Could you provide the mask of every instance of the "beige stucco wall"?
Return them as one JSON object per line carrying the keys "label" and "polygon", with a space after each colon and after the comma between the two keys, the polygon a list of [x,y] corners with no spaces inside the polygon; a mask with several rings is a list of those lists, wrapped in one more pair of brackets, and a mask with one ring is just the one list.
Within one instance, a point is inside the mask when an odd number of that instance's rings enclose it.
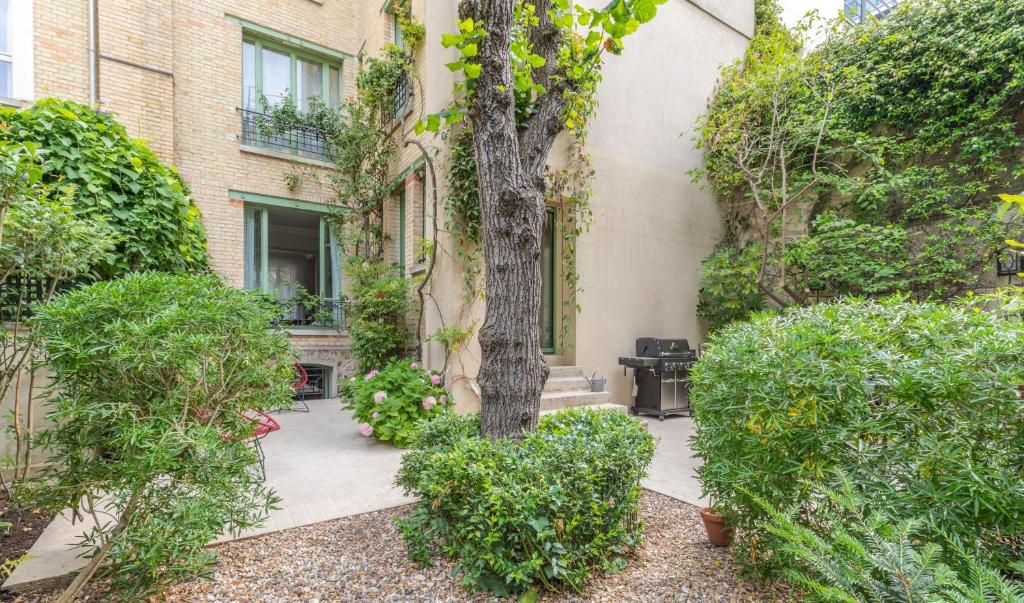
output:
{"label": "beige stucco wall", "polygon": [[575,364],[609,377],[608,388],[616,401],[629,403],[632,381],[616,363],[619,356],[633,355],[635,338],[643,336],[686,337],[695,347],[703,333],[695,317],[700,263],[718,241],[721,233],[718,208],[712,196],[692,181],[686,172],[701,165],[702,154],[694,148],[695,125],[718,78],[718,66],[741,57],[749,40],[741,32],[752,28],[753,2],[718,3],[729,6],[732,29],[689,2],[672,0],[660,7],[657,18],[628,39],[624,54],[607,59],[599,95],[600,106],[588,141],[596,171],[593,202],[594,220],[593,230],[579,241],[578,270],[583,277],[582,312],[577,319]]}
{"label": "beige stucco wall", "polygon": [[[701,156],[692,146],[693,127],[717,81],[719,65],[741,57],[753,28],[753,1],[671,0],[660,8],[658,18],[627,39],[624,55],[608,58],[588,146],[597,172],[592,203],[595,225],[579,242],[578,267],[584,290],[579,300],[583,310],[555,362],[579,365],[607,376],[616,401],[629,404],[631,377],[624,377],[616,359],[631,352],[635,338],[643,335],[684,336],[696,345],[702,335],[695,317],[699,264],[719,238],[720,219],[714,199],[691,181],[686,171],[700,165]],[[485,302],[467,305],[463,296],[462,269],[450,235],[440,233],[440,262],[429,287],[437,304],[428,304],[426,332],[455,324],[481,326]],[[444,65],[456,55],[434,43],[443,34],[454,30],[456,2],[431,2],[422,15],[428,30],[428,43],[418,65],[427,111],[441,110],[449,97],[454,78]],[[450,363],[448,377],[461,411],[480,407],[473,385],[479,369],[480,347],[475,337]],[[437,369],[443,362],[444,350],[435,343],[425,349],[425,361]],[[566,140],[557,143],[549,163],[560,166],[566,158]],[[442,141],[427,137],[428,144],[444,146]],[[445,173],[443,154],[438,167]]]}

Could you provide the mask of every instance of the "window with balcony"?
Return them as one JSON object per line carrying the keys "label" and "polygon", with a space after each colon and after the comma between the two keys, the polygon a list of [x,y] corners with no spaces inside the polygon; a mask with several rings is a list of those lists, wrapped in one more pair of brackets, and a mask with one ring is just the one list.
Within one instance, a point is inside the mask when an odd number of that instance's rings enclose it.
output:
{"label": "window with balcony", "polygon": [[286,131],[275,130],[267,114],[269,109],[280,105],[291,96],[300,112],[309,110],[317,98],[332,109],[340,108],[342,91],[342,64],[338,62],[259,38],[244,38],[243,46],[242,142],[247,145],[318,160],[330,160],[330,153],[325,142],[317,131],[307,128],[293,128]]}
{"label": "window with balcony", "polygon": [[341,290],[340,246],[326,220],[326,214],[314,211],[247,203],[245,207],[245,288],[250,289],[262,289],[281,302],[284,308],[284,321],[291,326],[340,328],[342,320],[342,309],[339,301]]}

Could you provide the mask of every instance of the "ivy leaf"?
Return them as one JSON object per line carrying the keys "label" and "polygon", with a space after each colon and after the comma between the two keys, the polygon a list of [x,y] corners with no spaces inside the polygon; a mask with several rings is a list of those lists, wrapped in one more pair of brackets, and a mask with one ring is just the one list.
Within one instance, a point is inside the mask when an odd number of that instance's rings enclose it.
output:
{"label": "ivy leaf", "polygon": [[442,34],[442,46],[446,48],[455,47],[461,44],[464,39],[464,36],[455,34]]}
{"label": "ivy leaf", "polygon": [[533,67],[538,68],[544,66],[546,62],[544,58],[536,54],[531,54],[526,57],[527,62]]}
{"label": "ivy leaf", "polygon": [[480,76],[481,70],[481,66],[478,64],[465,64],[464,70],[465,72],[466,78],[471,80],[476,79]]}
{"label": "ivy leaf", "polygon": [[654,19],[657,13],[657,8],[653,0],[638,0],[634,7],[634,14],[638,23],[646,23]]}
{"label": "ivy leaf", "polygon": [[478,47],[476,43],[471,43],[462,47],[461,50],[462,56],[469,58],[477,56],[478,52]]}

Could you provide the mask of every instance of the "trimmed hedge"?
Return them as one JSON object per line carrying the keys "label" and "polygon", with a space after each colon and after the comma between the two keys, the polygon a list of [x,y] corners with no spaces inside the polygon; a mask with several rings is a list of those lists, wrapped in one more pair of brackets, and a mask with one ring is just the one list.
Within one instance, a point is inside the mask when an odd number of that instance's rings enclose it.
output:
{"label": "trimmed hedge", "polygon": [[795,508],[801,517],[812,518],[822,501],[814,492],[837,487],[836,475],[847,475],[874,508],[892,516],[923,521],[937,541],[947,534],[978,547],[984,559],[1005,568],[1024,542],[1024,407],[1019,388],[1024,381],[1024,325],[970,308],[889,298],[879,301],[853,299],[787,311],[779,315],[758,313],[748,322],[732,324],[713,337],[691,375],[694,417],[698,430],[692,446],[705,463],[699,472],[705,491],[736,527],[738,557],[766,571],[787,563],[777,537],[762,528],[767,515],[757,499],[780,511]]}
{"label": "trimmed hedge", "polygon": [[572,409],[542,418],[537,430],[520,441],[483,439],[479,434],[479,415],[445,416],[423,424],[415,441],[416,450],[405,455],[396,481],[407,493],[421,500],[408,517],[399,521],[413,559],[428,565],[436,551],[456,559],[464,586],[505,596],[539,586],[553,591],[563,586],[578,591],[594,571],[614,571],[626,566],[625,556],[641,537],[642,525],[637,518],[640,483],[653,456],[655,441],[636,419],[619,412]]}

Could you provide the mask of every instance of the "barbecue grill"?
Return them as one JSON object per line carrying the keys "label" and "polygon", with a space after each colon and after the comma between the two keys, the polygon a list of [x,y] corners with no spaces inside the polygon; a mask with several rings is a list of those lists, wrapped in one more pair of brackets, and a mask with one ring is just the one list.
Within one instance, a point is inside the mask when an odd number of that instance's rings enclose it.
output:
{"label": "barbecue grill", "polygon": [[620,357],[618,363],[624,366],[624,373],[629,367],[634,370],[635,388],[635,403],[631,410],[633,414],[656,416],[661,420],[666,416],[678,414],[689,416],[690,410],[688,393],[689,385],[689,371],[697,361],[698,357],[696,351],[690,349],[686,339],[643,337],[636,340],[636,357]]}

